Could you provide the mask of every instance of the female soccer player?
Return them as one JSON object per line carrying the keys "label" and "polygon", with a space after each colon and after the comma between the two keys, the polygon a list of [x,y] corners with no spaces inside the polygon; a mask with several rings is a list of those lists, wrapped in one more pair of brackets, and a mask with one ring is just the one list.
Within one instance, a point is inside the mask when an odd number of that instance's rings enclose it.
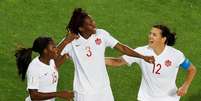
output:
{"label": "female soccer player", "polygon": [[[52,39],[48,37],[38,37],[34,42],[32,48],[23,48],[17,51],[15,55],[19,74],[23,80],[25,79],[25,75],[27,75],[27,89],[29,92],[30,97],[27,97],[25,101],[39,100],[42,101],[54,101],[55,97],[63,98],[64,99],[68,100],[72,99],[74,93],[66,91],[62,91],[56,92],[57,85],[58,81],[58,71],[59,67],[65,56],[58,56],[59,51],[63,49],[65,45],[69,43],[75,38],[74,35],[70,35],[67,39],[66,37],[59,46],[58,45],[59,49],[57,49]],[[35,58],[31,61],[31,59],[32,51],[39,53],[40,55]]]}
{"label": "female soccer player", "polygon": [[[153,26],[149,35],[149,44],[146,46],[136,48],[135,51],[136,51],[142,54],[149,55],[153,55],[155,58],[155,64],[149,64],[143,60],[141,59],[128,56],[125,55],[120,58],[106,58],[106,64],[109,65],[116,66],[120,66],[126,64],[130,65],[134,63],[135,63],[139,64],[142,72],[142,76],[140,88],[138,94],[138,98],[136,98],[140,101],[179,101],[180,97],[180,96],[184,96],[187,92],[190,85],[196,73],[196,69],[193,64],[192,64],[188,58],[186,58],[182,52],[172,47],[175,43],[175,33],[171,33],[169,29],[166,26],[162,25],[157,25]],[[179,67],[186,70],[188,72],[185,81],[182,86],[178,89],[177,90],[176,83],[176,78]]]}
{"label": "female soccer player", "polygon": [[80,8],[74,10],[73,14],[69,23],[67,27],[67,29],[76,34],[80,36],[78,40],[73,40],[70,44],[66,45],[66,46],[62,52],[62,55],[67,54],[71,57],[73,61],[75,66],[74,85],[75,97],[75,101],[114,101],[107,72],[105,64],[104,56],[106,47],[110,47],[113,48],[113,47],[122,53],[127,55],[136,57],[141,58],[146,61],[151,63],[154,62],[154,58],[150,56],[148,57],[142,55],[137,53],[131,49],[124,45],[120,43],[115,39],[106,31],[102,29],[96,29],[95,21],[84,11]]}

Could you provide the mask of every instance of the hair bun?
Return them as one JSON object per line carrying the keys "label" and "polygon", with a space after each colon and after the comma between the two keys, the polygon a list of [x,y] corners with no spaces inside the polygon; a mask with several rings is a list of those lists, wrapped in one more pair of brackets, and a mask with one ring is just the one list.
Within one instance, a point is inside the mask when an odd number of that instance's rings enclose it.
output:
{"label": "hair bun", "polygon": [[85,12],[81,9],[83,8],[75,8],[73,14],[74,15],[81,14],[79,13]]}

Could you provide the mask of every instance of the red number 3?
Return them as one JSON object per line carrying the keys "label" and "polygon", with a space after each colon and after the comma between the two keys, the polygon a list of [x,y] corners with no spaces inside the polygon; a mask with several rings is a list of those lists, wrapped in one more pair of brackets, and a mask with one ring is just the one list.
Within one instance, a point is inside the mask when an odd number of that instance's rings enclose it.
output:
{"label": "red number 3", "polygon": [[90,47],[86,47],[87,53],[86,55],[89,57],[91,57],[92,56],[92,52]]}
{"label": "red number 3", "polygon": [[[159,72],[162,66],[160,65],[162,64],[157,64],[156,66],[154,63],[152,73],[159,74],[161,73]],[[154,67],[159,67],[157,69]],[[155,69],[156,69],[156,70],[155,71]]]}

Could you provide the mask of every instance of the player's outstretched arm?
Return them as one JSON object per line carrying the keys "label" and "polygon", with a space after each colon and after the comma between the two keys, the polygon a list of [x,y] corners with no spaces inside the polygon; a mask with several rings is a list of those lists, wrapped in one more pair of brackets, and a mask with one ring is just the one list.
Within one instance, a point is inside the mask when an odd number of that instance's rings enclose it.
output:
{"label": "player's outstretched arm", "polygon": [[146,62],[153,63],[155,62],[155,60],[153,56],[144,56],[138,53],[127,46],[123,44],[119,43],[118,42],[116,46],[115,44],[115,49],[116,49],[122,53],[127,55],[130,56],[144,59]]}
{"label": "player's outstretched arm", "polygon": [[187,92],[190,85],[195,75],[197,70],[196,69],[194,65],[192,64],[190,64],[190,66],[187,71],[187,75],[185,81],[182,86],[178,89],[177,94],[179,96],[184,96]]}
{"label": "player's outstretched arm", "polygon": [[119,57],[120,58],[109,57],[105,57],[105,64],[109,66],[115,67],[119,67],[123,65],[127,64],[125,60],[123,58]]}
{"label": "player's outstretched arm", "polygon": [[36,89],[29,89],[29,93],[32,101],[33,99],[34,101],[37,100],[45,100],[57,97],[60,98],[64,99],[69,101],[70,100],[72,99],[74,95],[73,96],[73,92],[65,91],[56,92],[44,93],[38,92],[38,90]]}

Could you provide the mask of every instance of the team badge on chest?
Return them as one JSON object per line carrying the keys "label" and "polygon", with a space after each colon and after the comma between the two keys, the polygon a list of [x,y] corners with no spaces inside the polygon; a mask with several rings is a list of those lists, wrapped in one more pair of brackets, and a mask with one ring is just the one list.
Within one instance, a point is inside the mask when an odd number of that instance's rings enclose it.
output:
{"label": "team badge on chest", "polygon": [[169,67],[173,64],[172,63],[170,60],[166,60],[165,63],[166,66]]}
{"label": "team badge on chest", "polygon": [[103,41],[99,38],[96,38],[95,43],[98,45],[100,45],[102,42]]}

